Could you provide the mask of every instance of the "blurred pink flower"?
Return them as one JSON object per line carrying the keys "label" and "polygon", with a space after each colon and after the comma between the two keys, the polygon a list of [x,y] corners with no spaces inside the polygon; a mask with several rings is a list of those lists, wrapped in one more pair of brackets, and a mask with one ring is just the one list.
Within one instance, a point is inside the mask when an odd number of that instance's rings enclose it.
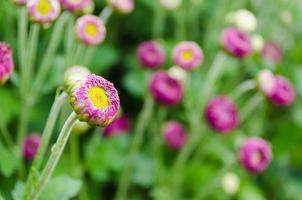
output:
{"label": "blurred pink flower", "polygon": [[138,48],[137,55],[140,64],[148,68],[152,69],[156,69],[160,67],[165,61],[165,53],[164,49],[161,44],[155,41],[148,41],[141,43]]}
{"label": "blurred pink flower", "polygon": [[103,133],[105,137],[110,137],[116,135],[122,134],[123,133],[127,133],[129,132],[131,127],[130,122],[127,116],[124,115],[124,116],[119,117],[113,120],[108,126],[104,127]]}
{"label": "blurred pink flower", "polygon": [[23,156],[26,160],[30,160],[34,159],[39,147],[41,142],[41,138],[39,134],[32,134],[28,136],[27,136],[24,141],[23,144]]}
{"label": "blurred pink flower", "polygon": [[163,128],[164,138],[166,143],[170,148],[175,149],[181,149],[185,144],[187,139],[187,135],[186,131],[182,125],[182,124],[176,121],[170,121],[166,123]]}
{"label": "blurred pink flower", "polygon": [[57,0],[29,0],[27,4],[29,15],[32,20],[39,23],[50,23],[57,19],[57,18],[59,15],[61,10],[59,1]]}
{"label": "blurred pink flower", "polygon": [[14,66],[14,63],[12,55],[12,50],[10,46],[11,45],[5,44],[7,43],[0,42],[0,85],[4,84],[10,76],[12,74]]}

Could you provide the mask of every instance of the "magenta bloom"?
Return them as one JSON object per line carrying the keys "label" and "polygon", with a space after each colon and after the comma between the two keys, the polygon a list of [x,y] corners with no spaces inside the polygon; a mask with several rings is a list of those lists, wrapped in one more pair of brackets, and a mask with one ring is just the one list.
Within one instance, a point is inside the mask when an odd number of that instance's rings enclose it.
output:
{"label": "magenta bloom", "polygon": [[27,4],[29,15],[32,20],[36,22],[44,24],[45,23],[50,23],[54,21],[59,16],[61,8],[58,0],[29,0]]}
{"label": "magenta bloom", "polygon": [[134,4],[133,0],[107,0],[107,1],[110,6],[112,6],[113,9],[122,14],[128,14],[132,12],[134,8]]}
{"label": "magenta bloom", "polygon": [[267,168],[267,167],[270,163],[272,159],[272,154],[271,145],[263,139],[259,138],[248,138],[243,145],[240,150],[240,161],[243,166],[249,171],[253,173],[257,173],[261,172]]}
{"label": "magenta bloom", "polygon": [[155,41],[148,41],[141,43],[138,48],[137,55],[140,64],[148,68],[152,69],[156,69],[160,67],[165,61],[165,53],[164,49],[161,44]]}
{"label": "magenta bloom", "polygon": [[238,113],[236,106],[228,97],[224,96],[217,96],[208,103],[205,110],[205,116],[208,122],[213,129],[221,133],[227,133],[229,132],[237,126],[239,122],[239,118]]}
{"label": "magenta bloom", "polygon": [[105,137],[110,137],[116,135],[123,134],[121,133],[126,133],[130,131],[130,122],[127,116],[121,116],[121,117],[114,119],[109,125],[104,128],[103,133]]}
{"label": "magenta bloom", "polygon": [[202,50],[196,42],[190,41],[185,41],[176,45],[176,46],[173,51],[173,63],[181,67],[186,70],[191,70],[198,67],[198,66],[202,64],[204,56]]}
{"label": "magenta bloom", "polygon": [[103,22],[99,17],[91,15],[86,15],[79,18],[76,23],[76,34],[80,41],[87,45],[91,45],[95,46],[98,45],[104,41],[106,34],[106,29]]}
{"label": "magenta bloom", "polygon": [[185,144],[187,139],[187,135],[186,131],[183,126],[178,122],[174,121],[170,121],[166,123],[163,128],[164,138],[166,143],[170,148],[175,149],[181,149]]}
{"label": "magenta bloom", "polygon": [[75,84],[71,90],[70,100],[75,112],[76,112],[79,119],[88,123],[91,125],[96,125],[107,126],[115,117],[119,109],[120,103],[118,93],[113,84],[100,76],[93,74],[89,74],[84,80],[79,82]]}
{"label": "magenta bloom", "polygon": [[22,153],[23,151],[23,156],[26,160],[30,160],[34,159],[37,152],[40,144],[41,142],[41,138],[39,134],[32,134],[28,136],[27,136],[24,141],[23,144],[23,148]]}
{"label": "magenta bloom", "polygon": [[281,76],[275,76],[275,81],[276,81],[274,89],[270,97],[270,100],[277,105],[282,106],[287,106],[293,103],[295,99],[295,92],[291,83],[285,77]]}
{"label": "magenta bloom", "polygon": [[79,13],[83,13],[85,14],[93,12],[94,4],[93,0],[60,0],[61,3],[63,8],[70,11],[70,12]]}
{"label": "magenta bloom", "polygon": [[14,62],[12,56],[12,51],[11,47],[7,44],[2,42],[0,42],[0,85],[4,84],[10,76],[12,73],[14,66]]}
{"label": "magenta bloom", "polygon": [[234,27],[229,27],[224,30],[221,37],[221,42],[224,49],[229,53],[234,56],[239,58],[243,58],[249,55],[252,51],[252,47],[250,38],[248,34],[244,32],[243,32],[238,29]]}
{"label": "magenta bloom", "polygon": [[183,89],[181,83],[176,79],[171,77],[167,72],[163,71],[159,71],[159,72],[154,73],[151,78],[149,85],[149,89],[151,93],[155,100],[164,105],[168,106],[172,106],[178,104],[182,100],[183,94]]}
{"label": "magenta bloom", "polygon": [[266,42],[262,50],[262,56],[267,60],[275,64],[277,64],[281,62],[282,56],[282,51],[280,47],[275,43],[270,41],[271,42]]}

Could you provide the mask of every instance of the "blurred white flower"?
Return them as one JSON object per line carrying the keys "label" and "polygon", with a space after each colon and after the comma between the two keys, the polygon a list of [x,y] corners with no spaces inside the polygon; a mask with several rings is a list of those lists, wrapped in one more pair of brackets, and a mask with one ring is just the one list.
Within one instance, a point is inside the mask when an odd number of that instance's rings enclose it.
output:
{"label": "blurred white flower", "polygon": [[259,52],[261,52],[264,46],[264,40],[262,36],[258,34],[255,34],[251,36],[252,46],[253,50]]}
{"label": "blurred white flower", "polygon": [[183,0],[159,0],[160,5],[164,8],[168,10],[175,10],[181,5],[182,1]]}
{"label": "blurred white flower", "polygon": [[231,172],[228,172],[222,177],[221,184],[223,191],[228,194],[232,195],[236,193],[239,189],[240,185],[240,181],[237,175]]}
{"label": "blurred white flower", "polygon": [[241,30],[247,32],[251,32],[255,30],[257,26],[257,21],[255,15],[251,12],[245,9],[241,9],[233,13],[228,14],[227,16],[227,20]]}
{"label": "blurred white flower", "polygon": [[170,76],[181,82],[181,84],[183,84],[184,85],[186,81],[187,77],[187,72],[185,70],[180,67],[175,65],[176,66],[171,67],[168,72]]}

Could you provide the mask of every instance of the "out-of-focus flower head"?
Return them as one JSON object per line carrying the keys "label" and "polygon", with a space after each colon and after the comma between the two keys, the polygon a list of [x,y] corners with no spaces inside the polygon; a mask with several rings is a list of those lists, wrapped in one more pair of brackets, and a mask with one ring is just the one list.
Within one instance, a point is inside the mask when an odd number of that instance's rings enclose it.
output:
{"label": "out-of-focus flower head", "polygon": [[253,50],[257,52],[261,52],[264,46],[264,40],[262,36],[258,34],[254,34],[254,36],[253,34],[251,38],[252,46]]}
{"label": "out-of-focus flower head", "polygon": [[204,56],[202,50],[196,42],[190,41],[185,41],[176,45],[176,46],[173,51],[173,63],[181,67],[186,70],[190,70],[194,69],[198,67],[202,64]]}
{"label": "out-of-focus flower head", "polygon": [[275,64],[279,64],[281,62],[282,58],[282,51],[280,47],[274,42],[270,41],[269,41],[267,42],[266,42],[262,50],[262,56],[267,60]]}
{"label": "out-of-focus flower head", "polygon": [[23,157],[27,160],[31,160],[35,158],[37,152],[41,142],[41,138],[39,134],[30,134],[24,139],[23,144],[22,151]]}
{"label": "out-of-focus flower head", "polygon": [[73,108],[76,113],[79,120],[89,123],[91,125],[106,126],[112,122],[118,112],[120,103],[118,93],[113,84],[102,77],[94,74],[89,74],[85,79],[74,84],[70,94],[70,101]]}
{"label": "out-of-focus flower head", "polygon": [[73,85],[79,81],[83,81],[90,73],[90,71],[84,66],[72,66],[65,71],[64,76],[64,85],[67,91],[68,92],[69,92]]}
{"label": "out-of-focus flower head", "polygon": [[163,132],[165,141],[168,146],[173,149],[180,149],[185,145],[187,138],[187,134],[182,124],[176,121],[170,121],[166,123],[163,128]]}
{"label": "out-of-focus flower head", "polygon": [[175,10],[179,8],[182,2],[182,0],[159,0],[160,5],[164,8],[168,10]]}
{"label": "out-of-focus flower head", "polygon": [[119,13],[123,14],[127,14],[131,13],[134,9],[134,1],[132,0],[107,0],[107,2],[113,9]]}
{"label": "out-of-focus flower head", "polygon": [[70,11],[71,12],[78,14],[88,14],[93,12],[94,6],[94,1],[92,0],[60,0],[61,3],[63,8]]}
{"label": "out-of-focus flower head", "polygon": [[0,85],[3,85],[7,80],[9,78],[13,71],[14,65],[14,63],[12,55],[12,51],[11,46],[3,42],[0,42]]}
{"label": "out-of-focus flower head", "polygon": [[32,21],[39,23],[45,24],[53,22],[55,20],[56,20],[60,13],[61,9],[60,4],[58,0],[29,0],[27,4],[28,10],[29,15]]}
{"label": "out-of-focus flower head", "polygon": [[295,98],[295,91],[290,81],[283,76],[279,75],[278,75],[276,76],[275,77],[275,86],[270,97],[270,100],[275,104],[279,106],[288,106],[292,104],[294,102]]}
{"label": "out-of-focus flower head", "polygon": [[231,172],[227,172],[229,173],[224,174],[221,181],[221,185],[224,192],[231,195],[235,194],[239,190],[240,184],[240,180],[236,174]]}
{"label": "out-of-focus flower head", "polygon": [[241,9],[233,13],[230,13],[227,17],[228,21],[234,25],[236,27],[242,31],[246,32],[250,32],[255,31],[255,30],[257,26],[257,20],[254,14],[248,10],[244,9]]}
{"label": "out-of-focus flower head", "polygon": [[253,173],[257,173],[261,172],[267,168],[267,167],[270,163],[272,159],[272,153],[271,146],[268,142],[261,138],[248,138],[244,143],[240,150],[240,161],[243,166],[249,171]]}
{"label": "out-of-focus flower head", "polygon": [[86,15],[79,18],[78,19],[76,23],[76,34],[79,40],[83,43],[87,45],[94,46],[98,45],[104,41],[106,36],[106,28],[103,22],[99,17],[92,15]]}
{"label": "out-of-focus flower head", "polygon": [[124,133],[128,133],[129,132],[131,127],[130,122],[130,121],[127,116],[123,115],[123,116],[117,118],[112,121],[109,125],[104,128],[103,133],[105,137],[110,137],[115,135],[119,135]]}
{"label": "out-of-focus flower head", "polygon": [[140,44],[137,51],[137,56],[139,61],[141,65],[147,68],[154,69],[156,69],[163,65],[165,61],[165,51],[161,44],[155,41],[147,41]]}
{"label": "out-of-focus flower head", "polygon": [[243,32],[238,29],[234,27],[227,27],[223,32],[221,36],[221,43],[224,49],[229,53],[234,56],[242,59],[243,58],[249,55],[252,51],[252,46],[250,38],[248,34],[244,32]]}
{"label": "out-of-focus flower head", "polygon": [[239,118],[238,113],[236,106],[228,97],[224,96],[218,96],[211,100],[210,100],[206,107],[205,112],[205,116],[208,122],[212,128],[218,132],[223,133],[227,133],[236,128],[239,122]]}
{"label": "out-of-focus flower head", "polygon": [[178,104],[182,100],[183,94],[183,88],[180,82],[176,79],[171,77],[167,72],[163,71],[158,71],[160,72],[155,72],[150,79],[149,88],[150,91],[155,100],[160,103],[167,106],[172,106]]}

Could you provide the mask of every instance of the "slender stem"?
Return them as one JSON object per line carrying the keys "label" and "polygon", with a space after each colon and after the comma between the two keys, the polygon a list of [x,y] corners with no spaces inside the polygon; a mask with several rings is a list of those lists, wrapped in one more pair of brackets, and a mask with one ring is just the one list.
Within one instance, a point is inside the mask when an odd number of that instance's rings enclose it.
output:
{"label": "slender stem", "polygon": [[73,27],[74,25],[74,19],[73,15],[70,15],[67,23],[65,43],[65,68],[69,67],[71,65],[71,61],[73,54],[74,49],[75,47]]}
{"label": "slender stem", "polygon": [[44,130],[42,134],[41,143],[34,161],[33,162],[31,169],[28,176],[27,181],[24,188],[25,188],[23,193],[25,199],[28,199],[32,188],[32,185],[35,185],[36,178],[35,176],[40,169],[42,164],[43,158],[45,158],[45,154],[54,128],[56,120],[57,120],[59,112],[62,106],[66,100],[67,99],[67,95],[64,91],[63,93],[56,97],[56,98],[53,104],[46,123]]}
{"label": "slender stem", "polygon": [[147,96],[142,110],[141,111],[138,117],[138,121],[137,121],[134,133],[134,137],[130,146],[129,152],[128,154],[126,163],[119,182],[117,193],[115,197],[115,200],[126,200],[127,198],[127,192],[129,185],[130,174],[132,170],[134,159],[141,144],[143,139],[143,135],[145,131],[146,127],[146,126],[149,122],[152,115],[152,111],[153,109],[154,103],[153,99],[149,96]]}
{"label": "slender stem", "polygon": [[62,129],[56,142],[52,148],[52,152],[48,161],[41,175],[38,180],[37,184],[35,185],[30,199],[32,200],[36,200],[39,198],[40,194],[48,182],[54,171],[56,167],[70,135],[72,129],[77,120],[76,114],[73,112],[68,118],[65,123]]}
{"label": "slender stem", "polygon": [[60,43],[61,35],[66,21],[68,16],[68,15],[65,11],[60,17],[56,23],[53,29],[50,41],[47,48],[40,66],[39,67],[38,72],[34,81],[32,88],[33,96],[37,95],[37,94],[49,71],[50,65],[53,60],[55,53],[57,50]]}
{"label": "slender stem", "polygon": [[111,16],[113,12],[113,10],[111,6],[107,6],[100,12],[99,16],[102,20],[104,24],[107,24],[109,19],[110,19]]}
{"label": "slender stem", "polygon": [[164,9],[159,6],[155,6],[154,10],[153,25],[152,37],[155,39],[162,38],[163,36],[164,31],[165,17],[165,13]]}
{"label": "slender stem", "polygon": [[11,147],[13,147],[14,143],[10,133],[9,132],[9,131],[2,116],[0,116],[0,130],[2,134],[3,138],[8,146]]}
{"label": "slender stem", "polygon": [[243,82],[233,90],[229,96],[234,100],[238,99],[240,97],[245,93],[248,91],[249,91],[256,88],[257,85],[255,80],[251,79],[253,80],[247,80]]}
{"label": "slender stem", "polygon": [[241,119],[241,123],[243,123],[250,115],[250,114],[254,112],[254,111],[260,104],[263,100],[264,99],[263,95],[262,95],[258,93],[257,93],[253,96],[252,96],[242,109],[241,113],[240,111]]}

